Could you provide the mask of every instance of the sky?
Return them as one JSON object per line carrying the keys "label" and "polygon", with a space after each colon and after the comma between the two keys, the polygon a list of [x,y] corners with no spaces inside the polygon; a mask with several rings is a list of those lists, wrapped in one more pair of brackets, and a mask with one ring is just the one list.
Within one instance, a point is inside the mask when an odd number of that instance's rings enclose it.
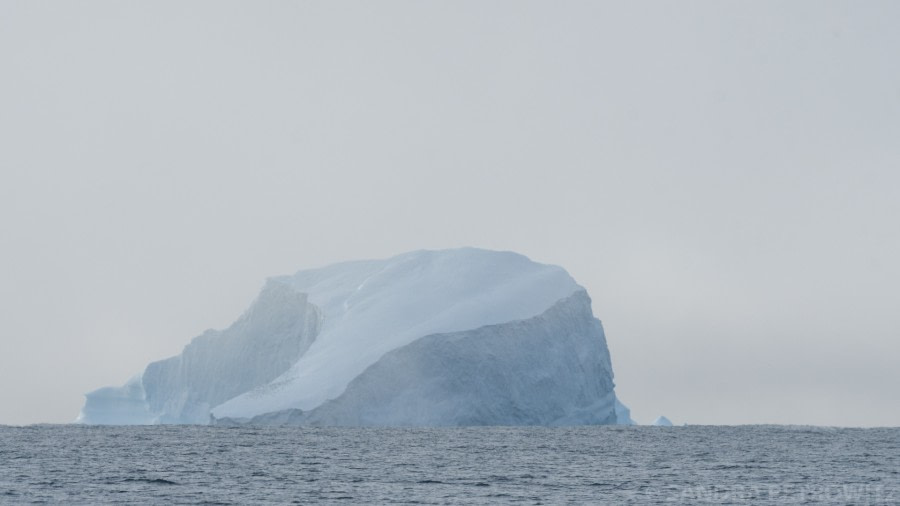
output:
{"label": "sky", "polygon": [[589,292],[610,344],[618,394],[641,423],[663,414],[678,424],[804,424],[854,426],[900,426],[900,225],[900,2],[768,1],[611,2],[593,1],[158,1],[150,2],[1,0],[0,13],[0,424],[63,423],[75,420],[87,391],[124,382],[152,361],[171,356],[207,328],[226,328],[248,306],[268,277],[351,259],[381,258],[411,250],[468,246],[517,251],[536,261],[564,266]]}

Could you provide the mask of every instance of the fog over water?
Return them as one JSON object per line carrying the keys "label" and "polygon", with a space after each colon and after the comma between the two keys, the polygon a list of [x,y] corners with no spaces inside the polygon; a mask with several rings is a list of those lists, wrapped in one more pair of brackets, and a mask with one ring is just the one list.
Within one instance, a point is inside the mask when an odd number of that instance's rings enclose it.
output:
{"label": "fog over water", "polygon": [[899,178],[900,174],[900,2],[541,2],[525,1],[399,2],[36,2],[7,0],[0,6],[0,424],[72,421],[87,391],[125,381],[151,361],[173,355],[205,328],[225,328],[247,307],[268,277],[348,259],[387,257],[407,250],[471,246],[520,252],[539,262],[563,265],[592,296],[594,313],[604,321],[620,396],[640,422],[664,414],[677,423],[729,424],[766,423],[872,426],[900,426],[900,294]]}

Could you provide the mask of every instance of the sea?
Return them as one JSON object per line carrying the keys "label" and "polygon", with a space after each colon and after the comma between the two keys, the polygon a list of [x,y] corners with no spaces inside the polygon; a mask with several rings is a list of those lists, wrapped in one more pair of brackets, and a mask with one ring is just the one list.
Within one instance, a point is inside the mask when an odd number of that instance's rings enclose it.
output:
{"label": "sea", "polygon": [[20,427],[0,427],[0,504],[470,504],[840,504],[845,505],[900,504],[900,428],[856,429],[782,426],[584,427],[357,428],[164,426],[121,427],[65,425],[40,425]]}

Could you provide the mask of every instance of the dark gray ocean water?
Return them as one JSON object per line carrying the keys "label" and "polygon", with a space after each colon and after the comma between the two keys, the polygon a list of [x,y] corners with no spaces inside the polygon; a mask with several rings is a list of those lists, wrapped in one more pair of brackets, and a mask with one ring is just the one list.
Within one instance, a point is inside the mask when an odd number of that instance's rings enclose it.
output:
{"label": "dark gray ocean water", "polygon": [[115,427],[61,426],[0,427],[0,503],[131,504],[285,504],[290,503],[507,504],[900,504],[900,429],[833,429],[771,426],[711,427],[448,428],[444,429],[273,428],[236,428],[189,426]]}

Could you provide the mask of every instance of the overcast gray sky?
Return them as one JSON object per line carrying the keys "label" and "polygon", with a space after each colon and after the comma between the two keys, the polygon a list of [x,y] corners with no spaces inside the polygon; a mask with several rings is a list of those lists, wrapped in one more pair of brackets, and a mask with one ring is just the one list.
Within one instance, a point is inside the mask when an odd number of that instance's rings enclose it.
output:
{"label": "overcast gray sky", "polygon": [[73,421],[87,390],[122,383],[151,361],[173,355],[204,328],[225,328],[248,306],[267,277],[348,259],[389,256],[412,249],[472,246],[519,251],[537,261],[562,265],[589,291],[607,332],[620,395],[640,422],[665,414],[677,423],[783,423],[837,425],[900,425],[900,226],[900,1],[617,2],[547,1],[393,2],[0,1],[0,424]]}

